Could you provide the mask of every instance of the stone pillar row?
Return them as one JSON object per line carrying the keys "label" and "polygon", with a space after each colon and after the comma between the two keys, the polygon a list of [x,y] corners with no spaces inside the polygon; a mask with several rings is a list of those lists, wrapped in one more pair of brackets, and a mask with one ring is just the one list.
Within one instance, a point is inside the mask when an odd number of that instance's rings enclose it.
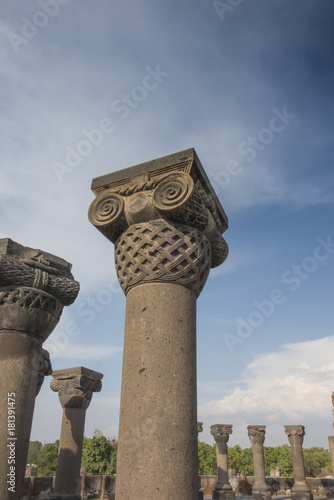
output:
{"label": "stone pillar row", "polygon": [[32,422],[35,398],[43,382],[44,375],[50,374],[51,366],[47,352],[42,349],[42,344],[49,336],[59,321],[64,306],[72,304],[77,296],[79,289],[79,283],[75,281],[71,273],[71,264],[60,258],[43,251],[25,247],[9,239],[0,239],[0,346],[1,383],[0,389],[0,500],[20,500],[24,476]]}
{"label": "stone pillar row", "polygon": [[[305,429],[303,425],[286,425],[285,429],[291,448],[292,458],[294,473],[294,485],[291,492],[292,500],[313,500],[313,496],[309,487],[307,486],[305,472],[302,446]],[[216,487],[212,494],[213,500],[234,500],[234,493],[229,483],[228,470],[227,443],[232,430],[232,425],[216,424],[211,427],[211,432],[217,444],[217,473],[218,477]],[[263,443],[264,445],[266,425],[250,425],[247,427],[250,440],[252,445],[254,472],[254,482],[252,490],[252,497],[256,500],[271,500],[270,486],[266,484]]]}
{"label": "stone pillar row", "polygon": [[119,282],[127,298],[120,411],[116,498],[152,498],[194,500],[198,495],[196,352],[196,300],[204,286],[211,268],[218,266],[227,258],[228,248],[222,234],[227,228],[227,218],[194,150],[184,151],[94,179],[91,187],[96,196],[89,210],[89,219],[96,228],[115,245],[115,262]]}

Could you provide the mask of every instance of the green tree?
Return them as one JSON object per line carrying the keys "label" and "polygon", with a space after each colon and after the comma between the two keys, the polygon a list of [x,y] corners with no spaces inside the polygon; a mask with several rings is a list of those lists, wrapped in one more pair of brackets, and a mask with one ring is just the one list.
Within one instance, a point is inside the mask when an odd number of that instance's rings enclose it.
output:
{"label": "green tree", "polygon": [[42,447],[42,443],[38,441],[31,441],[29,444],[28,455],[27,460],[27,464],[30,465],[35,465],[37,460],[38,455]]}
{"label": "green tree", "polygon": [[228,448],[228,458],[229,468],[235,469],[237,474],[246,475],[253,475],[253,468],[252,449],[250,448],[241,449],[240,445],[236,445]]}
{"label": "green tree", "polygon": [[217,467],[216,454],[216,445],[214,444],[213,446],[206,443],[198,441],[198,451],[199,471],[199,475],[215,475]]}
{"label": "green tree", "polygon": [[96,430],[92,439],[88,438],[84,438],[82,458],[81,466],[87,468],[87,474],[98,475],[107,475],[116,473],[117,447],[112,445],[108,439]]}
{"label": "green tree", "polygon": [[307,477],[317,477],[321,473],[321,469],[324,468],[329,472],[331,471],[331,465],[330,452],[321,447],[313,447],[308,449],[304,449],[304,456],[305,472]]}
{"label": "green tree", "polygon": [[58,453],[59,439],[53,443],[45,444],[41,447],[36,460],[36,464],[38,469],[38,476],[51,476],[55,475],[56,471]]}

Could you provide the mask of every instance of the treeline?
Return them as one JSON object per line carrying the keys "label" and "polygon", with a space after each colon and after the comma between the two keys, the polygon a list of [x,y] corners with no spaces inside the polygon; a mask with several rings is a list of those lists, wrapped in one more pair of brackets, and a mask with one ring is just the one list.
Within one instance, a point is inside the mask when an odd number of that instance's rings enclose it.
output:
{"label": "treeline", "polygon": [[[93,438],[84,438],[83,445],[83,449],[81,467],[87,468],[87,475],[111,475],[116,473],[117,445],[117,441],[107,439],[98,429],[94,434]],[[30,441],[27,464],[37,466],[37,471],[39,476],[54,476],[56,472],[59,440],[52,443],[42,445],[39,441]]]}
{"label": "treeline", "polygon": [[[269,476],[271,470],[275,470],[277,466],[281,467],[281,475],[287,477],[293,477],[293,470],[291,458],[291,447],[287,444],[275,447],[264,447],[265,473]],[[332,471],[330,455],[329,451],[321,447],[313,447],[308,449],[304,449],[304,458],[306,477],[317,477],[325,468],[330,475]],[[252,476],[254,474],[253,463],[252,448],[241,449],[240,445],[236,445],[228,448],[228,458],[229,468],[235,470],[238,475]],[[198,445],[199,463],[199,475],[212,475],[216,473],[216,445],[210,445],[200,441]]]}
{"label": "treeline", "polygon": [[[82,460],[81,466],[87,468],[87,475],[110,475],[116,473],[117,448],[117,441],[108,439],[98,429],[92,438],[84,438]],[[59,441],[43,445],[38,441],[30,442],[28,457],[28,464],[38,466],[38,476],[54,476],[56,471]],[[267,475],[278,466],[281,467],[281,475],[287,477],[293,477],[293,471],[291,457],[291,447],[287,444],[275,447],[264,447],[265,470]],[[332,470],[329,451],[319,447],[304,449],[304,457],[306,477],[317,477],[324,468],[331,474]],[[228,448],[229,469],[235,469],[236,474],[250,476],[254,474],[253,466],[252,447],[243,449],[238,445]],[[199,475],[215,475],[217,466],[216,459],[216,445],[211,445],[198,441]]]}

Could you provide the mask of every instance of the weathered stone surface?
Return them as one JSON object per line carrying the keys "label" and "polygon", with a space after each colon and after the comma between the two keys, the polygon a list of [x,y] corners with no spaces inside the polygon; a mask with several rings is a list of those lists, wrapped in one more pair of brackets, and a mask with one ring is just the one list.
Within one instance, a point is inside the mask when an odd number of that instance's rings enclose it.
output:
{"label": "weathered stone surface", "polygon": [[[171,262],[177,264],[179,260],[186,267],[184,261],[187,253],[191,254],[191,246],[187,239],[187,234],[202,239],[204,235],[211,247],[211,255],[209,261],[209,268],[218,266],[225,260],[228,254],[227,244],[221,235],[227,228],[227,218],[194,150],[190,149],[184,151],[94,179],[92,183],[92,189],[97,196],[89,210],[90,221],[114,244],[122,235],[122,240],[116,244],[116,269],[123,256],[122,247],[127,241],[134,249],[139,248],[139,256],[130,253],[127,258],[147,274],[157,281],[174,281],[172,274],[174,268],[170,266]],[[171,259],[168,253],[171,243],[168,238],[173,236],[178,225],[180,225],[179,243],[174,250],[181,249],[184,244],[188,247],[186,251],[182,252],[179,259]],[[151,252],[159,253],[158,257],[162,262],[156,275],[150,263],[142,262],[141,256],[149,257]],[[126,231],[135,224],[139,225],[133,237],[142,239],[136,246],[132,240],[132,228],[130,236]],[[121,282],[124,292],[129,288],[122,283],[123,277],[121,273]],[[149,232],[153,239],[144,239]],[[124,271],[124,266],[120,265],[118,272]],[[153,242],[160,238],[158,246]],[[162,238],[166,232],[166,243]]]}
{"label": "weathered stone surface", "polygon": [[203,432],[203,422],[197,422],[197,432],[198,434],[202,432]]}
{"label": "weathered stone surface", "polygon": [[[79,286],[71,274],[71,264],[47,252],[25,247],[7,238],[0,240],[0,366],[1,375],[0,396],[1,403],[0,408],[0,498],[15,500],[20,498],[26,463],[35,399],[45,374],[49,373],[50,368],[45,351],[42,355],[42,343],[50,334],[58,322],[64,306],[72,303],[78,294]],[[7,483],[7,475],[10,471],[15,478],[11,483]],[[12,454],[13,462],[8,464],[9,450]],[[6,446],[11,443],[11,450]],[[6,438],[12,438],[11,442]]]}
{"label": "weathered stone surface", "polygon": [[234,500],[235,496],[235,492],[233,491],[229,481],[228,466],[227,443],[232,432],[232,425],[228,424],[215,424],[210,427],[210,431],[216,441],[217,455],[217,464],[218,480],[211,497],[215,500]]}
{"label": "weathered stone surface", "polygon": [[252,496],[254,500],[270,500],[271,498],[270,488],[266,483],[265,477],[265,473],[264,454],[263,446],[265,438],[265,434],[266,426],[262,425],[249,425],[247,428],[249,437],[252,445],[253,459],[255,481],[253,485],[252,492]]}
{"label": "weathered stone surface", "polygon": [[179,498],[191,500],[198,498],[196,413],[196,299],[203,288],[211,268],[219,265],[227,258],[228,248],[222,234],[227,228],[227,218],[218,200],[194,150],[190,149],[175,154],[94,179],[92,185],[96,197],[89,210],[89,218],[93,225],[115,245],[116,270],[122,288],[127,297],[118,454],[116,498],[131,498],[138,490],[146,500],[158,497],[162,499]]}
{"label": "weathered stone surface", "polygon": [[103,374],[83,367],[70,368],[54,371],[52,374],[53,379],[50,385],[52,390],[58,393],[59,399],[63,409],[62,425],[59,446],[56,474],[55,491],[52,500],[65,500],[80,499],[81,484],[80,477],[80,473],[86,409],[87,409],[91,401],[93,392],[97,392],[101,391]]}
{"label": "weathered stone surface", "polygon": [[332,470],[334,471],[334,436],[329,436],[328,439],[329,444],[329,448],[331,459]]}
{"label": "weathered stone surface", "polygon": [[45,376],[48,376],[52,374],[52,366],[49,353],[44,349],[42,347],[41,353],[39,370],[38,375],[38,382],[37,387],[36,396],[38,395],[43,384]]}
{"label": "weathered stone surface", "polygon": [[291,491],[291,496],[292,500],[313,500],[313,496],[310,489],[307,485],[305,471],[302,445],[305,432],[305,427],[301,425],[285,425],[285,433],[287,434],[289,442],[291,446],[291,451],[294,474],[294,485]]}

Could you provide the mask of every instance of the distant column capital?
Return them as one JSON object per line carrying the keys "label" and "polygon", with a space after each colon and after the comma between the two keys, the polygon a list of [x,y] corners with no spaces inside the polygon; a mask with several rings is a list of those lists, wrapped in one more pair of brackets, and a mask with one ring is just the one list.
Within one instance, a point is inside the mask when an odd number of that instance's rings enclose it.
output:
{"label": "distant column capital", "polygon": [[74,408],[86,410],[91,402],[93,392],[101,392],[102,384],[101,380],[104,376],[100,373],[83,367],[78,367],[76,368],[66,369],[54,371],[52,374],[53,379],[50,384],[51,389],[55,392],[58,392],[60,402],[63,408]]}
{"label": "distant column capital", "polygon": [[227,424],[215,424],[210,427],[210,432],[213,436],[217,444],[218,443],[227,443],[229,439],[229,437],[232,433],[232,427],[234,426]]}
{"label": "distant column capital", "polygon": [[285,433],[287,434],[290,445],[302,444],[305,433],[305,427],[302,425],[285,425]]}
{"label": "distant column capital", "polygon": [[265,436],[266,426],[264,425],[259,426],[255,425],[250,425],[247,427],[248,431],[248,435],[252,444],[263,444],[265,440]]}
{"label": "distant column capital", "polygon": [[197,422],[197,433],[199,433],[203,432],[203,422]]}

